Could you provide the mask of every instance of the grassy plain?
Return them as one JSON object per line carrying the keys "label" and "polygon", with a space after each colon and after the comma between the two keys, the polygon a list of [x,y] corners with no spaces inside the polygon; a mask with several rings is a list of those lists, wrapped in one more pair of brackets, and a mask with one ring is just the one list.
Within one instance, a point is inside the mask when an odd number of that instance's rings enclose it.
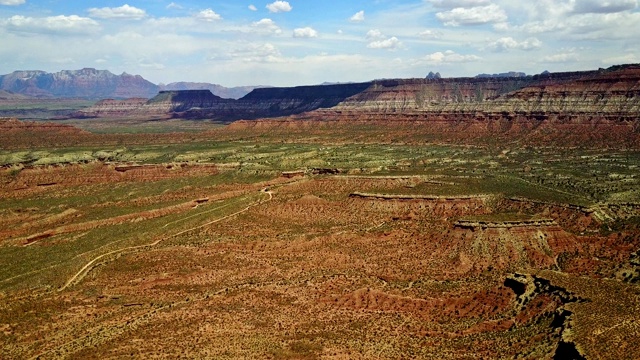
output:
{"label": "grassy plain", "polygon": [[[584,354],[599,357],[619,338],[640,335],[633,325],[640,289],[619,273],[636,271],[633,253],[640,245],[638,218],[640,153],[636,151],[396,143],[325,138],[314,133],[255,137],[251,134],[227,133],[217,129],[178,143],[61,146],[56,148],[0,149],[0,339],[2,358],[172,358],[179,357],[200,358],[552,358],[561,341],[571,342]],[[568,292],[586,301],[566,303],[560,293],[537,288],[528,300],[505,285],[505,278],[516,272],[545,276],[563,284],[572,276],[593,280],[576,282]],[[533,218],[552,218],[557,226],[489,229],[456,228],[456,219],[515,221]],[[440,196],[483,195],[485,200],[394,200],[354,198],[353,192]],[[585,331],[573,337],[563,330],[570,321],[615,334],[599,348]],[[602,282],[609,291],[621,293],[619,309],[597,307],[607,299],[590,292]],[[137,132],[121,124],[110,130],[101,125],[101,133]],[[564,322],[556,320],[568,305],[575,316]],[[304,170],[304,175],[283,178],[282,172]],[[640,349],[626,343],[626,354],[640,354]],[[609,313],[618,320],[596,320]],[[366,138],[366,129],[351,137]],[[170,125],[158,132],[174,131]]]}

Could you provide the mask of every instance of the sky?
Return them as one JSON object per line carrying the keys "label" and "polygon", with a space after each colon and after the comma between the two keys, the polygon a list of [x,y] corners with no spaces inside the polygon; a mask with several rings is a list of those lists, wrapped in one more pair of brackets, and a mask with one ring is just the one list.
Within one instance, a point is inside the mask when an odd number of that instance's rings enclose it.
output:
{"label": "sky", "polygon": [[288,1],[228,0],[215,1],[169,0],[0,0],[0,75],[19,70],[43,70],[49,72],[93,68],[139,75],[157,84],[181,81],[206,82],[230,86],[257,85],[290,86],[336,82],[354,82],[385,78],[424,78],[430,71],[440,72],[443,77],[474,76],[480,73],[496,73],[514,71],[536,74],[545,71],[589,70],[619,64],[640,62],[640,11],[637,0],[341,0],[292,0]]}

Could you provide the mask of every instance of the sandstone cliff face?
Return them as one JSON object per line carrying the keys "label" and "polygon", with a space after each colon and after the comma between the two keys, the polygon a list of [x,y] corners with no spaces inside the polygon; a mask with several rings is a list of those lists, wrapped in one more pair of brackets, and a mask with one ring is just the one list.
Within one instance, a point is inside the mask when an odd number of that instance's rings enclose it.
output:
{"label": "sandstone cliff face", "polygon": [[474,112],[495,113],[511,112],[516,113],[577,113],[631,115],[637,114],[640,107],[640,66],[630,66],[618,70],[547,74],[523,78],[492,78],[416,79],[377,81],[365,91],[347,99],[336,106],[333,110],[381,113],[459,113]]}

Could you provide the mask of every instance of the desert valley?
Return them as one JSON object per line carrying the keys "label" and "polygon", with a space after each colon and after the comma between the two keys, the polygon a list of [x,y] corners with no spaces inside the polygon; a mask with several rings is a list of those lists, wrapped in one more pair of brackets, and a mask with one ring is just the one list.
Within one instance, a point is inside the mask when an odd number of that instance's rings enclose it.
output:
{"label": "desert valley", "polygon": [[113,358],[432,359],[640,359],[640,64],[629,64],[585,71],[458,78],[384,79],[367,82],[290,87],[249,87],[229,89],[195,84],[154,85],[138,76],[88,69],[50,74],[41,71],[0,76],[0,351],[0,359]]}

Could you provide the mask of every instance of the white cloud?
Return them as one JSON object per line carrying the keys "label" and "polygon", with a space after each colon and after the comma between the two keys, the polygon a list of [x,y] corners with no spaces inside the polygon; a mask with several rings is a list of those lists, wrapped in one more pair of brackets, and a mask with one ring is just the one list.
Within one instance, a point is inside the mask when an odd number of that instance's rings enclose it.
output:
{"label": "white cloud", "polygon": [[507,16],[504,10],[497,5],[491,4],[492,5],[469,8],[463,8],[461,7],[455,8],[449,11],[436,13],[436,17],[447,26],[472,25],[478,25],[490,23],[498,23],[507,21]]}
{"label": "white cloud", "polygon": [[580,1],[575,1],[575,4],[573,10],[574,13],[615,13],[630,10],[636,9],[638,6],[638,0],[609,0],[605,1],[599,0],[582,0]]}
{"label": "white cloud", "polygon": [[286,1],[281,1],[279,0],[267,5],[266,6],[266,7],[270,12],[275,13],[284,12],[288,12],[292,10],[292,6]]}
{"label": "white cloud", "polygon": [[422,60],[428,64],[434,65],[450,63],[461,63],[481,61],[481,58],[475,55],[462,55],[450,50],[448,50],[444,52],[436,52],[425,56]]}
{"label": "white cloud", "polygon": [[258,10],[256,6],[252,4],[248,6],[248,9],[252,11],[256,11]]}
{"label": "white cloud", "polygon": [[529,34],[535,34],[552,33],[557,37],[561,35],[561,38],[567,40],[599,40],[628,39],[630,41],[640,36],[640,27],[636,25],[640,22],[640,13],[636,12],[621,12],[609,14],[598,14],[594,13],[584,14],[564,15],[542,21],[535,21],[512,27],[512,31],[522,31]]}
{"label": "white cloud", "polygon": [[125,19],[138,20],[143,18],[146,16],[146,12],[143,10],[126,4],[120,7],[111,8],[107,7],[101,8],[90,8],[88,11],[90,16],[92,17],[104,19]]}
{"label": "white cloud", "polygon": [[261,32],[271,33],[276,34],[280,34],[282,31],[276,24],[274,21],[268,18],[264,18],[256,22],[252,23],[252,27],[257,30]]}
{"label": "white cloud", "polygon": [[318,32],[312,28],[310,27],[307,27],[303,28],[298,28],[293,31],[293,37],[298,38],[314,38],[318,36]]}
{"label": "white cloud", "polygon": [[443,34],[442,32],[435,30],[431,30],[427,29],[419,33],[419,36],[426,39],[438,39],[442,38]]}
{"label": "white cloud", "polygon": [[578,57],[575,53],[571,52],[565,52],[547,56],[542,59],[542,62],[551,63],[566,63],[575,62],[579,61]]}
{"label": "white cloud", "polygon": [[24,4],[27,1],[25,0],[0,0],[0,5],[5,5],[12,6]]}
{"label": "white cloud", "polygon": [[400,40],[396,37],[392,37],[387,39],[381,40],[373,41],[367,45],[368,48],[375,49],[383,49],[394,50],[402,46],[402,44]]}
{"label": "white cloud", "polygon": [[174,2],[171,2],[170,4],[165,7],[168,9],[182,9],[184,8],[180,5]]}
{"label": "white cloud", "polygon": [[542,46],[542,42],[536,38],[529,38],[523,41],[519,42],[511,37],[503,37],[489,44],[487,47],[493,51],[500,52],[514,49],[523,50],[531,50],[540,48]]}
{"label": "white cloud", "polygon": [[222,17],[214,11],[212,9],[208,8],[199,12],[196,16],[197,19],[208,22],[214,22],[212,21],[222,20]]}
{"label": "white cloud", "polygon": [[461,8],[474,7],[488,5],[490,4],[490,0],[427,0],[434,6],[440,8],[449,8],[447,9]]}
{"label": "white cloud", "polygon": [[[247,44],[240,47],[234,48],[229,51],[227,60],[234,62],[239,60],[246,63],[278,63],[282,61],[282,55],[276,46],[270,43],[259,44],[251,43],[252,44]],[[210,58],[210,60],[219,60],[219,58]]]}
{"label": "white cloud", "polygon": [[95,20],[74,15],[66,16],[62,15],[49,17],[39,18],[27,17],[19,15],[15,15],[5,21],[4,24],[9,31],[18,32],[42,34],[66,34],[89,35],[97,32],[101,28]]}
{"label": "white cloud", "polygon": [[353,22],[363,22],[365,19],[365,12],[363,11],[359,11],[350,18],[350,21]]}
{"label": "white cloud", "polygon": [[385,37],[380,30],[376,29],[372,29],[367,32],[366,37],[369,40],[377,40],[384,39]]}

